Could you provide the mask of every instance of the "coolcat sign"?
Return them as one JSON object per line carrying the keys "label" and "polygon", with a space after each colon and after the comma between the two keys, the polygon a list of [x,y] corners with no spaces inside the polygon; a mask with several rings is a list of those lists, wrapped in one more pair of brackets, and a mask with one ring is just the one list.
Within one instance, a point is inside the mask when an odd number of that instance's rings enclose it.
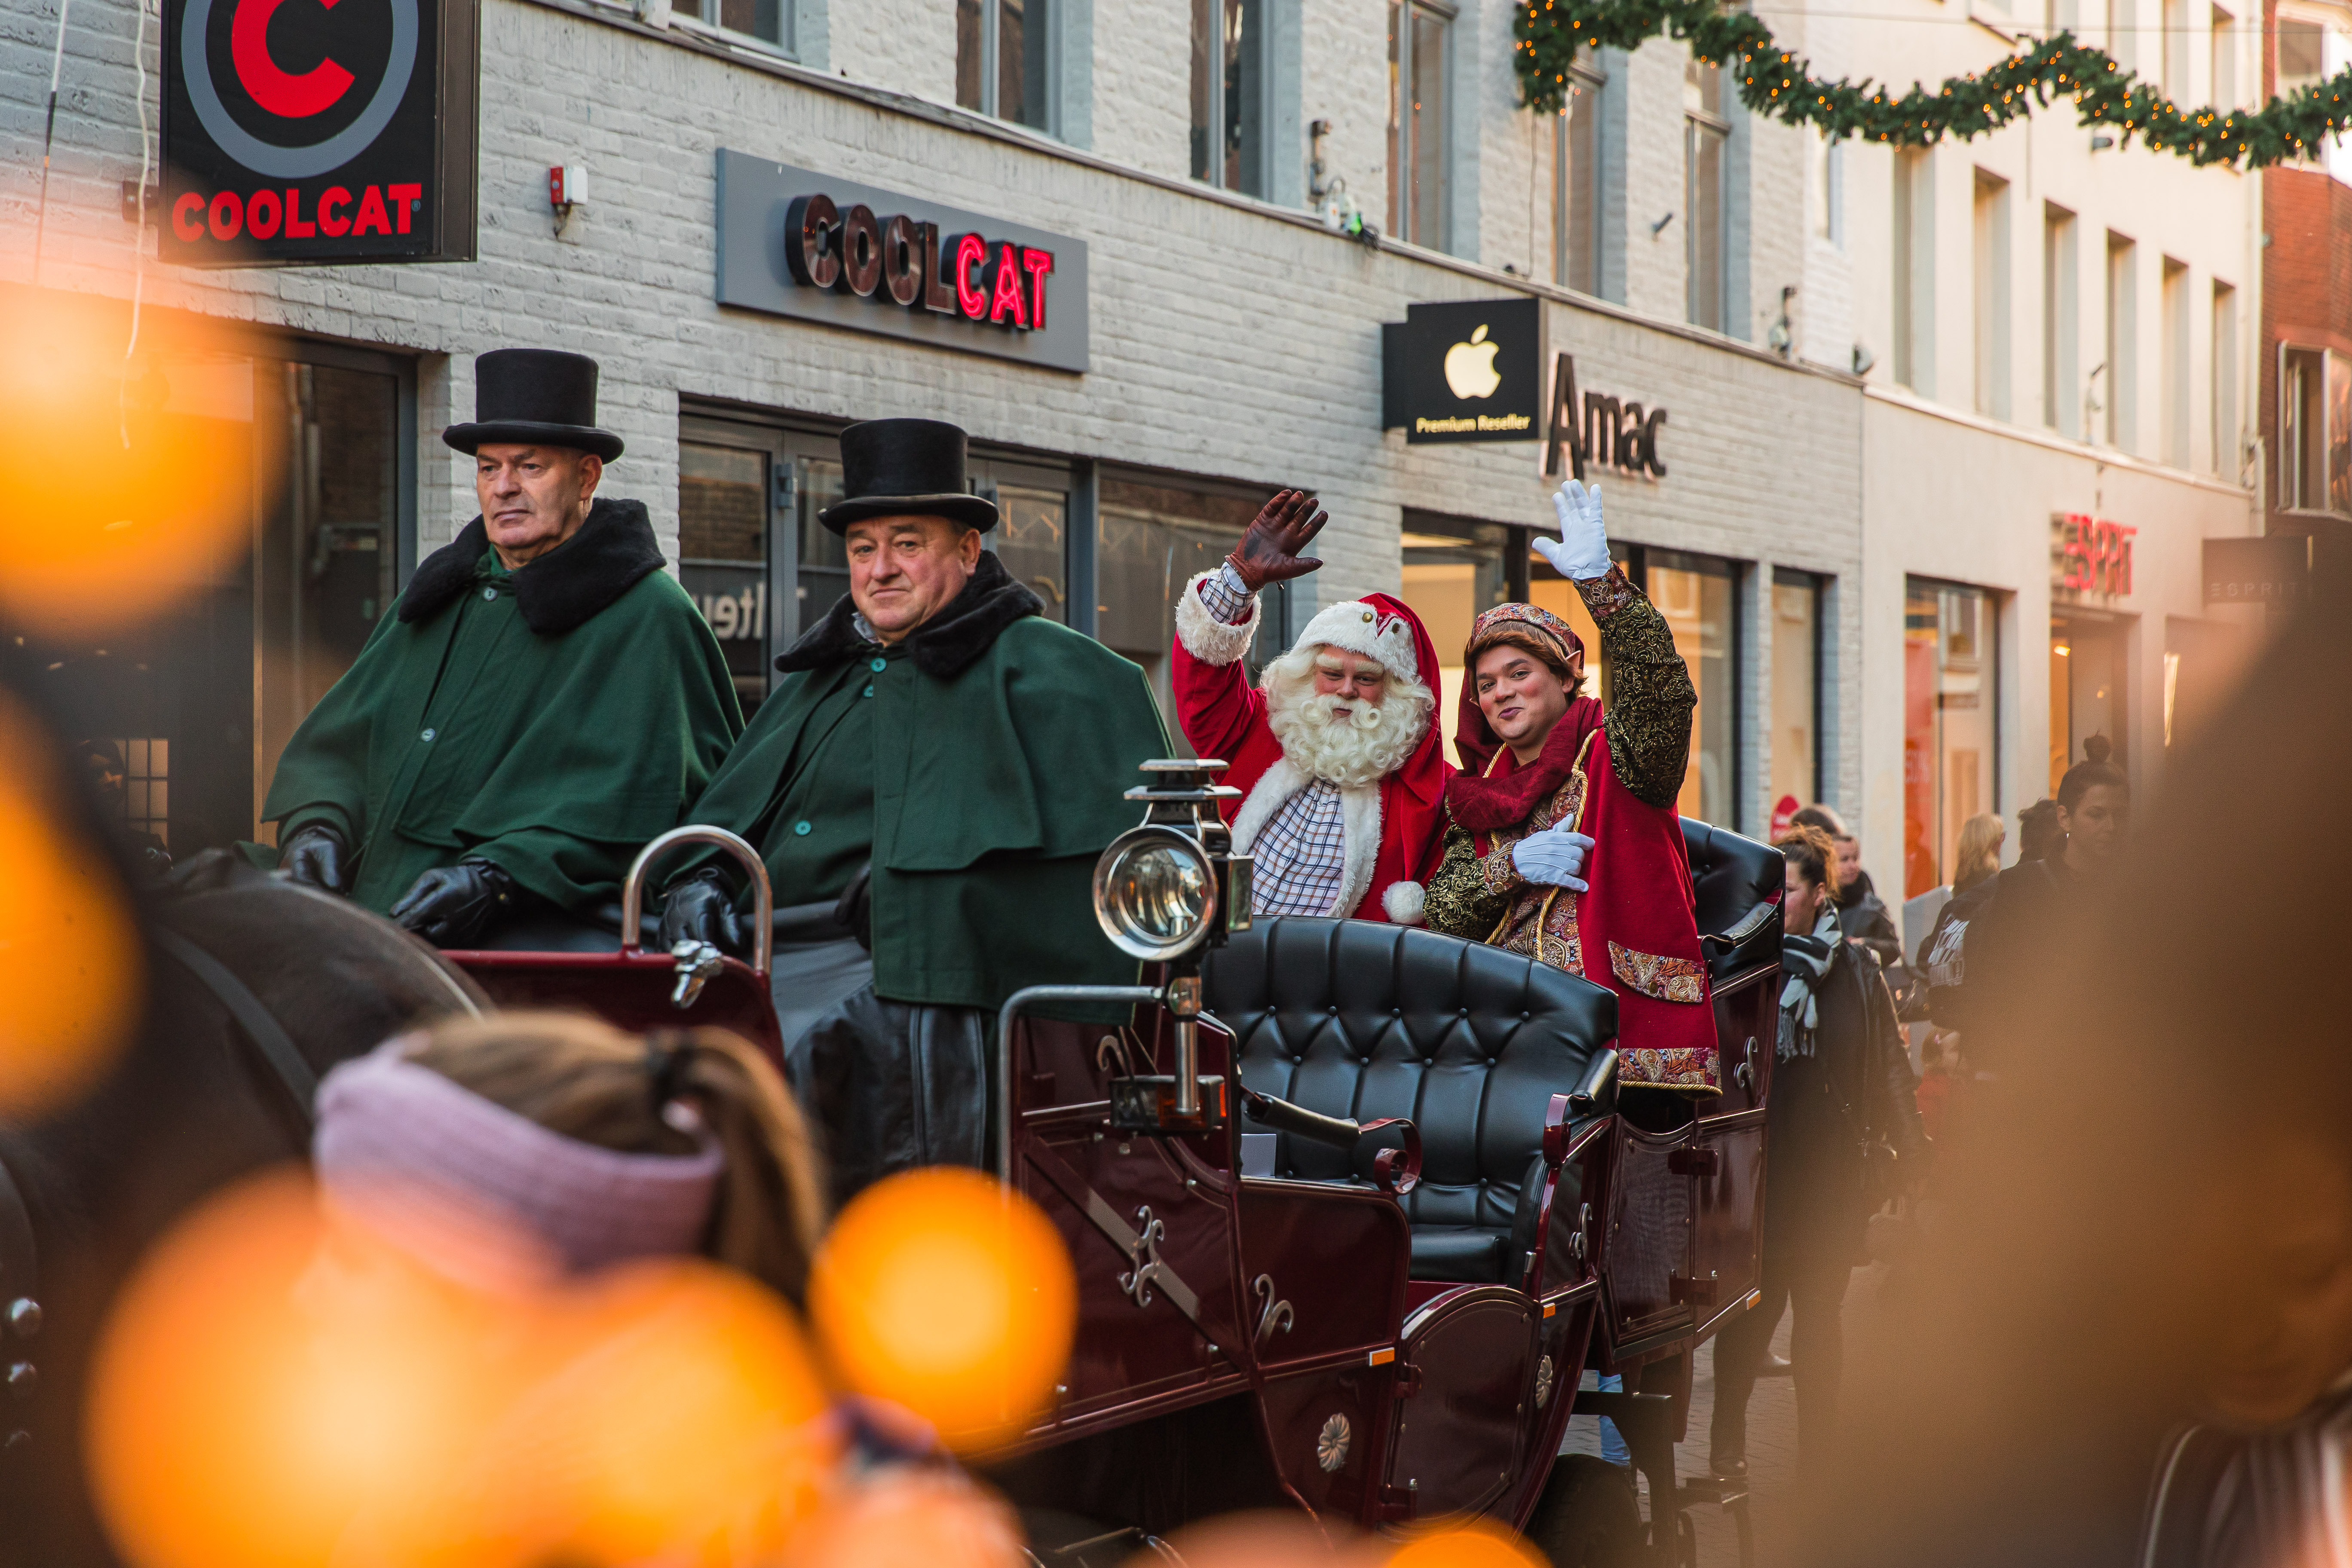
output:
{"label": "coolcat sign", "polygon": [[471,258],[475,245],[476,0],[165,0],[163,257],[173,263],[212,265]]}
{"label": "coolcat sign", "polygon": [[1077,373],[1088,369],[1087,251],[1084,242],[1034,226],[721,149],[717,155],[717,300],[720,304]]}

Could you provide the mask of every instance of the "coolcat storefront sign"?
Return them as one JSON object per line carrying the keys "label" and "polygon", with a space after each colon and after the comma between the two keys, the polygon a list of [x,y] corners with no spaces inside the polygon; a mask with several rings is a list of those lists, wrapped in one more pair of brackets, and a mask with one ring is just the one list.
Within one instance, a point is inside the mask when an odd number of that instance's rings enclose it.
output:
{"label": "coolcat storefront sign", "polygon": [[194,265],[470,259],[475,245],[476,0],[165,0],[163,258]]}
{"label": "coolcat storefront sign", "polygon": [[722,149],[718,153],[718,237],[716,295],[718,303],[1077,373],[1089,368],[1087,247],[1066,236]]}

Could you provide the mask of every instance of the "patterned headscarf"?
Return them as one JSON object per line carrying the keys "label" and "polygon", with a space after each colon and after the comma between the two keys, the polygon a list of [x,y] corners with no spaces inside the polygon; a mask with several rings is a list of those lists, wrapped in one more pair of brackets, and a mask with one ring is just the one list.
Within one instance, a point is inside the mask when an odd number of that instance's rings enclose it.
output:
{"label": "patterned headscarf", "polygon": [[1481,613],[1474,622],[1465,658],[1465,666],[1473,663],[1495,633],[1507,630],[1532,633],[1537,640],[1554,649],[1561,665],[1570,665],[1585,651],[1580,636],[1565,619],[1540,606],[1524,603],[1505,603]]}

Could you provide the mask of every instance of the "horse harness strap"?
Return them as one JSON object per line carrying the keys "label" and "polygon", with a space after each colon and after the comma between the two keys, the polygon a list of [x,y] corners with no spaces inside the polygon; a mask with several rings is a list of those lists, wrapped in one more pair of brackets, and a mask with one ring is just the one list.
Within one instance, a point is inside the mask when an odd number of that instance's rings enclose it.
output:
{"label": "horse harness strap", "polygon": [[310,1128],[314,1119],[313,1104],[318,1085],[318,1076],[277,1019],[236,976],[209,952],[175,932],[157,928],[153,934],[158,948],[192,975],[223,1005],[259,1054],[290,1100],[303,1127]]}

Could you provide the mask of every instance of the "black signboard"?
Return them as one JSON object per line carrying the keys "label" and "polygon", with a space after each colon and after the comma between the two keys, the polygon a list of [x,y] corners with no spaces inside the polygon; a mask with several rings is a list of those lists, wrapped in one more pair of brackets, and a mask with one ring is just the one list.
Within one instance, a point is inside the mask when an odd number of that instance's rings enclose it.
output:
{"label": "black signboard", "polygon": [[2305,534],[2279,534],[2255,537],[2209,539],[2202,542],[2203,598],[2207,604],[2250,604],[2285,607],[2300,606],[2308,590],[2308,547]]}
{"label": "black signboard", "polygon": [[1542,438],[1543,317],[1541,301],[1530,296],[1502,300],[1410,305],[1406,322],[1383,324],[1383,426],[1405,428],[1407,443],[1531,441]]}
{"label": "black signboard", "polygon": [[478,0],[164,0],[163,187],[161,254],[164,260],[196,266],[471,259],[475,248]]}
{"label": "black signboard", "polygon": [[1087,247],[1076,238],[720,148],[717,155],[718,214],[716,297],[719,303],[1078,373],[1089,368]]}

